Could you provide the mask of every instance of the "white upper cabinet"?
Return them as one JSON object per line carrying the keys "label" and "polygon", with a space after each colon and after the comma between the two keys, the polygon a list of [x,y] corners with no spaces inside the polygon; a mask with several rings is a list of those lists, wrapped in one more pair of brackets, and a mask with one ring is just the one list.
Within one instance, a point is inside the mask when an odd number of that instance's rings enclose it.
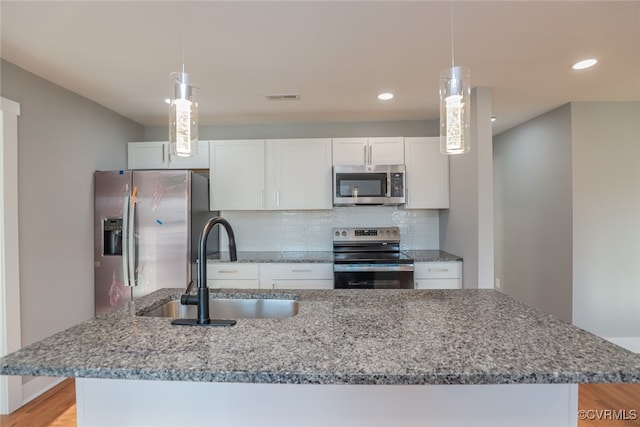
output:
{"label": "white upper cabinet", "polygon": [[128,155],[127,159],[128,165],[128,169],[164,169],[168,168],[168,143],[164,142],[129,142],[127,146]]}
{"label": "white upper cabinet", "polygon": [[368,138],[369,142],[369,164],[405,164],[404,137],[392,137],[388,138],[382,137],[377,137],[375,138]]}
{"label": "white upper cabinet", "polygon": [[150,142],[129,142],[127,147],[128,155],[128,169],[209,169],[209,141],[198,141],[198,152],[196,157],[186,157],[172,156],[169,151],[169,143],[166,141],[154,141]]}
{"label": "white upper cabinet", "polygon": [[264,140],[220,140],[210,142],[210,207],[211,211],[228,210],[260,210],[265,208],[264,198],[265,194],[265,149]]}
{"label": "white upper cabinet", "polygon": [[318,139],[294,139],[266,140],[267,152],[266,181],[266,209],[277,210],[300,209],[306,210],[313,209],[332,209],[332,148],[330,139],[316,138]]}
{"label": "white upper cabinet", "polygon": [[449,208],[449,157],[440,153],[439,148],[439,137],[406,137],[405,143],[406,187],[406,196],[405,209],[444,209]]}
{"label": "white upper cabinet", "polygon": [[199,140],[197,145],[198,147],[196,157],[184,157],[169,155],[169,169],[209,169],[210,165],[209,152],[209,141],[207,140],[203,141]]}
{"label": "white upper cabinet", "polygon": [[370,138],[333,138],[333,165],[362,165],[385,164],[404,164],[405,158],[403,137],[374,137]]}
{"label": "white upper cabinet", "polygon": [[210,210],[263,210],[332,209],[331,139],[287,139],[285,140],[246,140],[212,141],[210,149]]}
{"label": "white upper cabinet", "polygon": [[368,143],[368,138],[333,138],[332,142],[333,148],[333,165],[364,165],[367,159]]}

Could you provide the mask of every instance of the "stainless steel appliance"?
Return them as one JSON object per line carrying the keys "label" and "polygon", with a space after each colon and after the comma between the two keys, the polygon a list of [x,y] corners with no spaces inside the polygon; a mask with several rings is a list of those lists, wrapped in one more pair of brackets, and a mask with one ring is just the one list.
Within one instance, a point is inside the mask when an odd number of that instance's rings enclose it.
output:
{"label": "stainless steel appliance", "polygon": [[414,260],[400,251],[400,233],[398,227],[387,227],[383,228],[333,228],[334,277],[334,288],[339,289],[413,289]]}
{"label": "stainless steel appliance", "polygon": [[[196,273],[195,263],[197,256],[198,235],[206,221],[217,213],[209,211],[208,178],[187,170],[153,170],[137,171],[95,171],[95,315],[104,313],[135,298],[164,287],[186,287]],[[208,239],[207,254],[218,250],[218,231]]]}
{"label": "stainless steel appliance", "polygon": [[334,206],[373,205],[396,205],[405,203],[405,165],[358,165],[354,166],[336,165],[333,169],[334,185],[333,198]]}

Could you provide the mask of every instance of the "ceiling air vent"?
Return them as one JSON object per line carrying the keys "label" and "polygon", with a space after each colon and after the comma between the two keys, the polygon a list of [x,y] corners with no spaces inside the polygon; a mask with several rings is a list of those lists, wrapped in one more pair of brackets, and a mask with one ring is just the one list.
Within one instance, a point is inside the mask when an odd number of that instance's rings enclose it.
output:
{"label": "ceiling air vent", "polygon": [[291,94],[277,94],[267,95],[266,98],[271,101],[281,101],[294,100],[298,100],[300,99],[300,95],[295,93]]}

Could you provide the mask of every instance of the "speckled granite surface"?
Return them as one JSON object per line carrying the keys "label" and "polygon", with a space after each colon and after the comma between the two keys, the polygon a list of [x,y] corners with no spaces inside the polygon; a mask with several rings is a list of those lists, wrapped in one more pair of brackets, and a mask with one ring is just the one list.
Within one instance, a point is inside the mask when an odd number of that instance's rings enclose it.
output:
{"label": "speckled granite surface", "polygon": [[437,250],[402,250],[405,254],[414,259],[415,262],[441,262],[462,261],[462,258],[448,253],[443,251]]}
{"label": "speckled granite surface", "polygon": [[[238,262],[247,263],[333,263],[333,252],[327,251],[237,251]],[[207,262],[229,262],[229,252],[222,252],[215,255],[207,257]]]}
{"label": "speckled granite surface", "polygon": [[171,326],[169,319],[136,316],[135,312],[153,307],[180,294],[180,288],[158,291],[114,312],[87,321],[0,359],[0,374],[228,382],[340,384],[462,384],[640,382],[640,356],[531,308],[493,290],[439,290],[435,291],[401,290],[232,291],[219,293],[215,296],[294,297],[300,300],[299,315],[285,319],[239,319],[236,326],[225,328]]}
{"label": "speckled granite surface", "polygon": [[[274,251],[238,251],[238,262],[249,263],[333,263],[333,252],[327,251],[284,251],[280,252]],[[462,261],[462,258],[439,250],[403,250],[404,253],[411,257],[417,262],[437,262]],[[208,262],[229,262],[229,252],[222,252],[207,258]]]}

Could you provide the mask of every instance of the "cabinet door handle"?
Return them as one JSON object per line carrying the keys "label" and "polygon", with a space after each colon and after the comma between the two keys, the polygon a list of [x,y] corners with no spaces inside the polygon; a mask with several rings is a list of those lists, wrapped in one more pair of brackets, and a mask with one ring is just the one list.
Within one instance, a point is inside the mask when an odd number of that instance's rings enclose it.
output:
{"label": "cabinet door handle", "polygon": [[372,151],[373,147],[371,146],[369,146],[369,164],[372,164]]}
{"label": "cabinet door handle", "polygon": [[218,270],[218,273],[225,274],[234,274],[238,273],[238,270]]}
{"label": "cabinet door handle", "polygon": [[280,207],[280,194],[279,190],[276,190],[276,207]]}
{"label": "cabinet door handle", "polygon": [[165,151],[167,146],[166,144],[162,144],[162,163],[166,162],[165,161]]}
{"label": "cabinet door handle", "polygon": [[367,144],[363,145],[363,150],[364,148],[363,155],[363,159],[365,166],[368,162],[367,161]]}
{"label": "cabinet door handle", "polygon": [[312,269],[292,269],[291,271],[294,273],[307,273],[312,272]]}
{"label": "cabinet door handle", "polygon": [[450,271],[446,268],[429,268],[428,271],[431,272],[447,272]]}
{"label": "cabinet door handle", "polygon": [[261,207],[264,208],[265,206],[265,200],[264,193],[264,189],[262,189],[261,192]]}

